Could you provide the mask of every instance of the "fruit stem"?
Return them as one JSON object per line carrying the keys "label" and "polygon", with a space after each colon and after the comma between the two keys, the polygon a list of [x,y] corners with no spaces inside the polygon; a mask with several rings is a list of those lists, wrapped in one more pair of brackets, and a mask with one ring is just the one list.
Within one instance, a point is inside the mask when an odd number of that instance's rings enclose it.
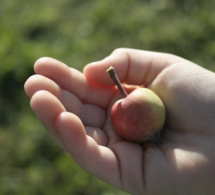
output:
{"label": "fruit stem", "polygon": [[120,91],[123,95],[125,98],[128,94],[127,93],[120,82],[117,76],[113,67],[112,66],[108,68],[106,72],[108,73],[111,78],[117,86]]}

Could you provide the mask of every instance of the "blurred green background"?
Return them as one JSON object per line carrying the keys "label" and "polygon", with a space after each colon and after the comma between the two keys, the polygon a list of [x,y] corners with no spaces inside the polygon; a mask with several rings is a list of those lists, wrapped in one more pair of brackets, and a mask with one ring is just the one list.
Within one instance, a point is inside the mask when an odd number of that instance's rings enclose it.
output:
{"label": "blurred green background", "polygon": [[211,0],[130,0],[94,0],[90,1],[70,0],[0,0],[0,195],[49,195],[54,194],[67,195],[71,194],[80,195],[92,195],[96,194],[107,195],[124,195],[127,194],[102,182],[85,172],[64,152],[51,140],[43,126],[39,122],[30,108],[29,101],[24,92],[23,85],[26,79],[33,74],[33,64],[39,57],[49,56],[60,60],[67,64],[80,70],[89,62],[100,60],[110,54],[115,48],[126,47],[172,53],[184,57],[215,72],[215,1]]}

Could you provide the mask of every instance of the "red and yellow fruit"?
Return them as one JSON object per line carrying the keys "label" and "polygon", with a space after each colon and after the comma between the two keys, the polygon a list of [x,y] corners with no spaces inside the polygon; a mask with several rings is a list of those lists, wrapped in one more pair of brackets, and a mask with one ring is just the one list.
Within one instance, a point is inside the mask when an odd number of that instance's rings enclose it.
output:
{"label": "red and yellow fruit", "polygon": [[[120,84],[118,78],[114,78],[113,80],[120,89],[124,95],[125,98],[116,101],[112,107],[111,112],[111,118],[113,126],[116,132],[123,138],[130,141],[139,142],[144,142],[151,139],[156,141],[155,137],[160,133],[165,121],[165,108],[163,103],[159,97],[151,90],[147,88],[138,88],[133,91],[128,95],[122,87],[123,86],[118,86]],[[112,67],[106,71],[110,74],[111,78],[117,77]]]}

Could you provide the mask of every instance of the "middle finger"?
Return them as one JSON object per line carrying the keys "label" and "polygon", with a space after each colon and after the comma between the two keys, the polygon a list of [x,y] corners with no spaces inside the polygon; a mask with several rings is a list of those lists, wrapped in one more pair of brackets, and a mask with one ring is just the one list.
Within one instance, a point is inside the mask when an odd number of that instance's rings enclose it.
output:
{"label": "middle finger", "polygon": [[58,98],[62,104],[63,104],[67,111],[71,112],[77,115],[82,121],[84,125],[98,127],[102,127],[104,123],[106,116],[106,115],[105,111],[101,108],[97,106],[90,104],[86,104],[84,103],[72,93],[68,91],[61,88],[60,86],[50,79],[41,75],[33,75],[26,81],[25,85],[25,89],[26,93],[30,98],[38,91],[39,91],[43,90],[48,91]]}

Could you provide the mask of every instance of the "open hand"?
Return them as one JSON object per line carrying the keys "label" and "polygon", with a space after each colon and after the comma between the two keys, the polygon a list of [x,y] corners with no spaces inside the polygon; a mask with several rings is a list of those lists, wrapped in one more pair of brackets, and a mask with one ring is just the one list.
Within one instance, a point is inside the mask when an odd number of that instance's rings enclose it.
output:
{"label": "open hand", "polygon": [[[31,76],[25,83],[25,90],[31,101],[31,106],[54,140],[71,155],[74,160],[87,171],[104,181],[131,194],[160,195],[186,194],[199,195],[204,195],[214,194],[215,190],[215,102],[215,74],[185,59],[169,54],[160,53],[129,49],[117,49],[108,57],[101,61],[92,63],[85,67],[83,73],[52,58],[41,58],[35,64],[35,75]],[[121,139],[115,132],[111,124],[110,113],[111,107],[116,100],[122,97],[105,71],[110,66],[114,67],[121,81],[125,83],[128,91],[143,85],[153,90],[163,100],[167,113],[166,123],[161,133],[162,145],[148,142],[143,144],[132,143]]]}

